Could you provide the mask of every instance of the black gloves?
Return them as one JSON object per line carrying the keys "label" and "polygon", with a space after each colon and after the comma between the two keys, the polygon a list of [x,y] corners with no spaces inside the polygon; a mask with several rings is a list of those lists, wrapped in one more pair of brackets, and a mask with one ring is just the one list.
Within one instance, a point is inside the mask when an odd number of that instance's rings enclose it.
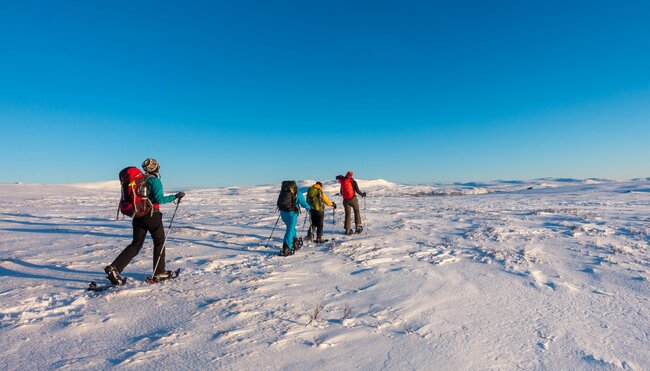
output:
{"label": "black gloves", "polygon": [[336,209],[337,207],[336,203],[332,202],[333,206],[332,204],[333,209]]}
{"label": "black gloves", "polygon": [[362,197],[366,197],[367,193],[366,195],[366,192],[362,192],[361,195]]}
{"label": "black gloves", "polygon": [[182,199],[185,195],[185,193],[183,192],[178,192],[175,196],[177,197],[175,198],[179,200]]}

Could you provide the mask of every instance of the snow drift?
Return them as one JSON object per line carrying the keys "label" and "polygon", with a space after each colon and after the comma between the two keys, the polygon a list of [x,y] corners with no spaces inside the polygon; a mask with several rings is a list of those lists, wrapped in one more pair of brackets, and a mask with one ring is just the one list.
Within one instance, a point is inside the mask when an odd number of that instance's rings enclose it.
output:
{"label": "snow drift", "polygon": [[[103,269],[131,240],[130,220],[114,220],[119,190],[113,184],[72,186],[0,185],[0,354],[0,369],[101,369],[114,367],[136,369],[368,369],[646,369],[650,361],[650,286],[650,206],[648,178],[629,181],[542,179],[536,180],[424,186],[394,184],[383,180],[359,181],[359,186],[369,194],[363,214],[364,234],[343,237],[341,212],[326,211],[326,245],[307,245],[293,257],[277,258],[282,234],[279,227],[265,246],[278,215],[274,211],[279,185],[191,190],[182,202],[168,242],[167,267],[183,269],[180,278],[153,286],[142,282],[152,269],[150,240],[123,273],[131,281],[112,293],[96,295],[85,290],[91,280],[103,280]],[[326,183],[326,191],[340,204],[337,183]],[[163,210],[166,227],[173,207],[164,205]]]}

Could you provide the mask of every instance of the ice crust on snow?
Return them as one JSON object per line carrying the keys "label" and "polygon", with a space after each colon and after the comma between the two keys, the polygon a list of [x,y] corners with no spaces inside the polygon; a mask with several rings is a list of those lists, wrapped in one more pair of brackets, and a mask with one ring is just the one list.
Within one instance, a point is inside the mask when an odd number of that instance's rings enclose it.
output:
{"label": "ice crust on snow", "polygon": [[[180,278],[154,286],[141,282],[151,272],[151,240],[123,273],[131,279],[126,287],[100,296],[84,291],[90,280],[103,281],[103,270],[131,240],[130,219],[114,221],[119,191],[117,182],[52,186],[25,184],[0,184],[0,357],[1,369],[91,369],[120,368],[145,369],[421,369],[646,369],[650,361],[650,285],[650,198],[650,179],[621,180],[544,178],[530,181],[502,181],[430,185],[402,185],[383,180],[357,180],[369,196],[362,201],[364,234],[343,237],[341,212],[326,211],[325,237],[336,239],[323,245],[308,245],[291,258],[277,258],[283,232],[281,221],[268,247],[264,247],[276,220],[275,205],[279,184],[190,190],[180,206],[168,243],[167,268],[183,268]],[[341,204],[335,180],[323,183],[330,199]],[[165,228],[174,205],[163,205]],[[306,180],[298,182],[303,191],[316,181]],[[303,233],[304,212],[299,219],[299,232]]]}

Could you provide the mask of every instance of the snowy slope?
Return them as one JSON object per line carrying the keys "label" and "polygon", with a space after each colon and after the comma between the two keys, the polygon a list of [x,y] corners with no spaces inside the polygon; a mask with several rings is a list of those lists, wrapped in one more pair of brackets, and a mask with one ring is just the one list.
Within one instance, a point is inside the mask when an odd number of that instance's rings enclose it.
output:
{"label": "snowy slope", "polygon": [[[119,190],[114,183],[65,186],[0,185],[0,363],[0,369],[97,369],[114,367],[138,369],[423,369],[647,369],[650,362],[650,198],[650,179],[626,181],[555,179],[423,186],[400,185],[381,180],[358,182],[370,195],[365,201],[364,234],[344,237],[340,209],[333,226],[331,210],[326,217],[326,236],[336,239],[321,246],[305,246],[295,257],[277,258],[283,230],[281,221],[268,248],[264,246],[276,219],[277,185],[190,190],[180,207],[168,245],[168,267],[184,269],[179,279],[152,286],[141,282],[151,271],[151,241],[124,272],[132,281],[115,292],[99,295],[85,291],[90,280],[103,280],[103,270],[131,240],[130,220],[114,221]],[[325,190],[336,203],[342,203],[335,183],[325,183]],[[166,204],[163,209],[166,226],[174,206]]]}

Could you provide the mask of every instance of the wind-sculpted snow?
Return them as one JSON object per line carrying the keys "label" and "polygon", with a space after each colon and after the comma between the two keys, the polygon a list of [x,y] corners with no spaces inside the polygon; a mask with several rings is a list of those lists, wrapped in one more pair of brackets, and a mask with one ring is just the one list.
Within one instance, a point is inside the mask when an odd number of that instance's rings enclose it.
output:
{"label": "wind-sculpted snow", "polygon": [[[294,257],[277,257],[284,228],[280,221],[269,245],[265,246],[277,218],[275,207],[279,185],[189,190],[180,207],[168,242],[167,267],[184,269],[178,279],[151,286],[142,281],[151,271],[151,240],[123,273],[131,279],[125,287],[99,295],[84,290],[92,279],[104,283],[103,270],[131,240],[130,219],[115,221],[119,191],[111,183],[73,186],[0,185],[0,369],[8,369],[252,369],[364,369],[625,369],[644,370],[650,362],[650,198],[648,178],[628,181],[557,179],[502,181],[445,185],[401,185],[382,180],[358,181],[369,196],[361,201],[365,233],[344,237],[341,211],[326,213],[325,237],[334,239],[322,245],[306,245]],[[325,191],[340,205],[337,182],[325,182]],[[174,205],[163,205],[166,227]],[[314,181],[300,181],[303,191]],[[298,222],[303,235],[304,212]]]}

